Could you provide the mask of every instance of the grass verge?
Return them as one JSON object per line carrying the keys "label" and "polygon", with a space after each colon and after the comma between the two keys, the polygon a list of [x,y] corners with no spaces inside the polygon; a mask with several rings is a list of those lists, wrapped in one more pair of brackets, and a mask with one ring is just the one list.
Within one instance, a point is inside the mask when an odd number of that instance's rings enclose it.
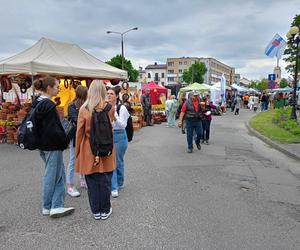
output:
{"label": "grass verge", "polygon": [[258,131],[258,132],[272,140],[282,143],[300,143],[300,135],[294,135],[288,131],[283,128],[281,128],[272,122],[273,116],[274,118],[275,112],[272,110],[270,110],[266,112],[262,112],[250,119],[249,123],[251,127]]}

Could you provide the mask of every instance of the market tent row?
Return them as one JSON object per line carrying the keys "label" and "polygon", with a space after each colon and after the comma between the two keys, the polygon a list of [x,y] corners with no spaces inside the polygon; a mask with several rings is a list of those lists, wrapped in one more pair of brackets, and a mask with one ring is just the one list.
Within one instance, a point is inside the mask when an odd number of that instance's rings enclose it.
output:
{"label": "market tent row", "polygon": [[238,85],[237,84],[233,84],[232,83],[231,88],[239,92],[249,92],[249,89]]}
{"label": "market tent row", "polygon": [[293,89],[288,86],[284,88],[270,89],[269,88],[268,92],[278,92],[285,93],[289,93],[293,91]]}
{"label": "market tent row", "polygon": [[84,78],[99,79],[115,79],[124,80],[128,78],[127,72],[109,65],[96,58],[85,51],[75,44],[64,43],[44,38],[41,38],[36,44],[24,51],[14,56],[0,61],[0,75],[22,74],[31,75],[54,75],[67,77],[86,79]]}
{"label": "market tent row", "polygon": [[167,97],[168,89],[155,83],[156,82],[152,81],[142,87],[142,93],[145,93],[145,90],[148,89],[150,90],[150,94],[152,103],[152,105],[160,104],[164,104],[165,101]]}

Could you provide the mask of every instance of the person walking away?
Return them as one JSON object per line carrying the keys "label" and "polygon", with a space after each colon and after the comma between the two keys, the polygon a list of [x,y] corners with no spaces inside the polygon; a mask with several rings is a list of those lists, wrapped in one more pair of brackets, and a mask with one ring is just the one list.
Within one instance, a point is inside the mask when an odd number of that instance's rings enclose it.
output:
{"label": "person walking away", "polygon": [[248,106],[251,112],[253,110],[254,96],[252,93],[249,98],[248,105]]}
{"label": "person walking away", "polygon": [[[67,170],[66,178],[67,186],[67,193],[72,197],[77,197],[81,195],[74,185],[74,176],[75,154],[75,143],[76,129],[75,131],[71,141],[70,142],[69,147],[70,151],[69,158],[69,162]],[[88,88],[84,86],[78,85],[75,92],[76,94],[75,98],[68,106],[68,119],[77,125],[78,115],[79,110],[83,103],[86,101]],[[82,187],[86,187],[86,185],[83,174],[82,176],[81,174],[80,181],[80,186]]]}
{"label": "person walking away", "polygon": [[253,111],[256,112],[258,108],[259,104],[259,98],[256,94],[253,98]]}
{"label": "person walking away", "polygon": [[266,94],[265,107],[265,111],[267,111],[269,106],[269,96],[270,95]]}
{"label": "person walking away", "polygon": [[[184,104],[186,100],[185,96],[184,98],[183,96],[181,99],[180,97],[179,104],[179,105],[177,109],[177,114],[179,118],[181,111],[182,107]],[[185,131],[186,127],[185,124],[185,120],[183,116],[183,119],[181,129],[182,134],[183,134],[187,133]]]}
{"label": "person walking away", "polygon": [[56,109],[56,105],[51,99],[59,93],[59,83],[54,77],[45,77],[38,80],[34,81],[34,85],[35,89],[41,92],[40,96],[36,98],[32,105],[32,109],[36,107],[36,117],[38,140],[38,148],[40,151],[40,155],[45,165],[45,173],[43,179],[43,205],[42,214],[45,216],[49,215],[53,218],[56,218],[68,215],[74,212],[74,207],[64,207],[65,191],[65,170],[63,162],[63,151],[68,147],[69,141],[63,127]]}
{"label": "person walking away", "polygon": [[201,140],[202,138],[202,143],[209,144],[210,133],[210,129],[212,118],[211,109],[215,109],[216,107],[217,106],[213,105],[214,104],[205,98],[203,98],[203,102],[205,103],[204,115],[202,121],[203,132],[202,135]]}
{"label": "person walking away", "polygon": [[223,93],[222,95],[221,93],[220,106],[223,114],[226,114],[226,99]]}
{"label": "person walking away", "polygon": [[117,164],[116,168],[113,172],[112,179],[112,189],[111,194],[113,198],[117,198],[119,195],[119,189],[123,188],[124,182],[124,168],[125,170],[124,158],[128,145],[128,140],[126,132],[127,121],[130,115],[127,109],[121,102],[119,98],[120,87],[115,87],[107,90],[107,98],[109,102],[116,110],[114,116],[115,116],[115,120],[113,124],[113,135],[116,154],[116,160]]}
{"label": "person walking away", "polygon": [[175,125],[176,114],[179,104],[177,100],[176,100],[174,95],[173,94],[170,98],[170,102],[168,102],[168,106],[169,114],[167,119],[168,123],[168,127],[174,127]]}
{"label": "person walking away", "polygon": [[234,95],[232,95],[231,100],[231,112],[234,112],[236,103],[236,96]]}
{"label": "person walking away", "polygon": [[151,121],[152,117],[151,110],[152,112],[152,103],[150,93],[150,89],[146,89],[145,92],[146,93],[141,96],[141,102],[143,110],[144,116],[144,121],[145,121],[147,126],[153,126]]}
{"label": "person walking away", "polygon": [[235,113],[235,115],[239,115],[239,111],[242,106],[243,102],[241,97],[238,95],[236,97]]}
{"label": "person walking away", "polygon": [[91,84],[89,88],[86,102],[80,107],[78,116],[76,137],[75,154],[76,158],[75,163],[75,171],[81,174],[84,174],[88,188],[88,194],[91,210],[96,220],[102,219],[103,220],[107,219],[112,214],[112,209],[110,200],[111,192],[111,180],[113,171],[115,168],[115,152],[113,148],[112,154],[105,156],[95,157],[92,151],[90,142],[91,132],[91,126],[97,125],[92,123],[92,118],[93,112],[107,112],[109,119],[110,125],[114,119],[115,108],[113,107],[106,111],[110,105],[106,102],[107,90],[102,80],[94,80]]}
{"label": "person walking away", "polygon": [[165,110],[166,116],[168,119],[169,111],[168,106],[169,108],[169,103],[173,101],[171,101],[172,95],[170,95],[166,101],[165,104]]}
{"label": "person walking away", "polygon": [[201,150],[201,147],[200,142],[203,130],[202,127],[203,111],[201,105],[199,96],[199,92],[195,90],[193,90],[192,94],[185,103],[182,108],[181,113],[179,119],[178,125],[181,129],[183,118],[185,116],[186,123],[187,137],[187,141],[188,147],[187,152],[192,154],[193,150],[193,139],[194,131],[196,134],[196,138],[195,142],[198,149],[199,150]]}
{"label": "person walking away", "polygon": [[266,109],[266,95],[264,92],[261,97],[261,111],[265,111]]}

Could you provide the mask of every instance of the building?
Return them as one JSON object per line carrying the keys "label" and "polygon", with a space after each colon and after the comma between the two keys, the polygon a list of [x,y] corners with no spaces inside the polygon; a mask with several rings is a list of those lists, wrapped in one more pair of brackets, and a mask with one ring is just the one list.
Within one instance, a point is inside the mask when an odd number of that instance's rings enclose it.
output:
{"label": "building", "polygon": [[147,81],[146,72],[140,65],[139,70],[138,82],[146,83]]}
{"label": "building", "polygon": [[171,85],[181,83],[183,82],[182,76],[183,74],[183,72],[187,71],[190,66],[195,62],[199,60],[199,58],[195,57],[182,57],[178,58],[167,58],[167,79],[168,85]]}
{"label": "building", "polygon": [[249,87],[251,83],[252,82],[248,79],[244,77],[240,80],[240,85],[242,86]]}
{"label": "building", "polygon": [[196,62],[201,62],[205,63],[208,72],[204,76],[204,83],[212,85],[220,81],[222,74],[224,74],[226,79],[227,84],[230,85],[234,83],[235,79],[235,68],[229,66],[219,61],[214,58],[209,58],[187,57],[182,57],[178,58],[167,58],[167,77],[168,85],[175,84],[183,82],[182,76],[184,72],[188,70],[191,65]]}
{"label": "building", "polygon": [[240,79],[240,74],[235,74],[235,78],[234,83],[237,83],[235,84],[240,85],[240,83],[241,77]]}
{"label": "building", "polygon": [[223,73],[225,77],[227,85],[232,85],[235,81],[235,68],[229,66],[221,62],[214,58],[200,58],[199,61],[204,62],[206,66],[207,70],[207,72],[204,77],[204,83],[212,85],[216,83],[221,81],[221,77]]}
{"label": "building", "polygon": [[165,64],[157,64],[157,62],[156,61],[153,65],[149,65],[145,67],[145,71],[146,81],[147,82],[153,81],[160,85],[164,85],[163,86],[167,84],[167,65]]}

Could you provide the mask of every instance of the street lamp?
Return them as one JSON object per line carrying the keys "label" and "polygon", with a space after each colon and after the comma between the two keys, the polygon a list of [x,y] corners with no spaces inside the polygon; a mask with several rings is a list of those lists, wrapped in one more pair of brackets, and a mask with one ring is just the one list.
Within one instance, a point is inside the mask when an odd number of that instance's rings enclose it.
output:
{"label": "street lamp", "polygon": [[121,35],[121,43],[122,59],[122,69],[124,69],[124,45],[123,38],[124,34],[125,34],[133,30],[138,30],[138,27],[133,27],[135,28],[132,28],[124,32],[122,32],[108,31],[105,33],[110,34],[112,33]]}
{"label": "street lamp", "polygon": [[299,27],[295,26],[292,26],[286,36],[288,38],[288,42],[291,48],[295,48],[296,50],[296,56],[295,54],[296,61],[292,63],[292,66],[294,66],[294,77],[293,90],[293,94],[292,103],[293,101],[292,108],[291,119],[297,120],[297,116],[296,112],[297,106],[297,101],[296,96],[298,77],[298,72],[300,55],[299,50],[300,36]]}

